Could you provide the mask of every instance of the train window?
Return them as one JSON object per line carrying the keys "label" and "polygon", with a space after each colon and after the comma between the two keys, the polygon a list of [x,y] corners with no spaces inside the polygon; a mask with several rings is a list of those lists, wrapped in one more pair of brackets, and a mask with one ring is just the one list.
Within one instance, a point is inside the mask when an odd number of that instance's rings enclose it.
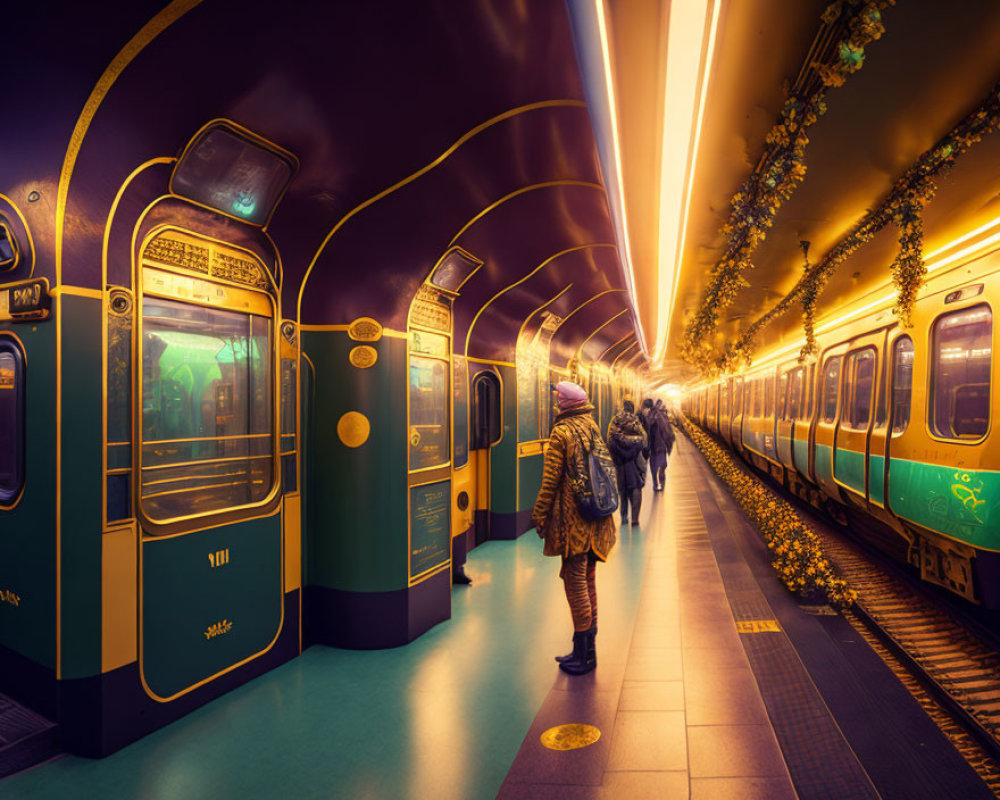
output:
{"label": "train window", "polygon": [[828,360],[825,366],[823,379],[822,409],[824,422],[830,423],[835,420],[837,409],[837,399],[842,357],[838,356]]}
{"label": "train window", "polygon": [[273,385],[272,370],[272,319],[264,316],[192,305],[187,303],[147,296],[142,301],[142,430],[140,503],[148,518],[159,521],[253,504],[265,500],[274,485]]}
{"label": "train window", "polygon": [[414,470],[446,465],[450,459],[450,427],[448,399],[450,378],[448,362],[441,359],[410,355],[409,363],[409,469]]}
{"label": "train window", "polygon": [[742,379],[734,379],[733,386],[732,417],[742,414],[744,383]]}
{"label": "train window", "polygon": [[956,439],[976,439],[985,435],[989,427],[992,314],[988,306],[980,305],[942,316],[935,322],[933,330],[933,355],[931,425],[934,433],[942,437]]}
{"label": "train window", "polygon": [[768,377],[763,379],[764,385],[764,415],[769,418],[773,416],[774,412],[774,382],[773,377]]}
{"label": "train window", "polygon": [[730,413],[730,381],[727,381],[721,388],[721,392],[720,415],[723,417],[729,417]]}
{"label": "train window", "polygon": [[788,374],[787,372],[780,375],[779,381],[777,398],[778,408],[778,418],[783,420],[786,419],[788,402]]}
{"label": "train window", "polygon": [[856,429],[866,429],[870,419],[875,360],[873,350],[866,349],[850,355],[845,375],[845,411],[842,423],[844,427]]}
{"label": "train window", "polygon": [[24,359],[21,350],[12,339],[0,336],[0,505],[9,504],[19,496],[24,481]]}
{"label": "train window", "polygon": [[892,391],[892,429],[894,434],[902,433],[907,428],[911,412],[911,403],[914,349],[911,339],[906,335],[896,340],[893,346]]}
{"label": "train window", "polygon": [[804,369],[800,367],[790,372],[790,379],[788,385],[788,400],[785,419],[792,422],[801,416],[803,377]]}

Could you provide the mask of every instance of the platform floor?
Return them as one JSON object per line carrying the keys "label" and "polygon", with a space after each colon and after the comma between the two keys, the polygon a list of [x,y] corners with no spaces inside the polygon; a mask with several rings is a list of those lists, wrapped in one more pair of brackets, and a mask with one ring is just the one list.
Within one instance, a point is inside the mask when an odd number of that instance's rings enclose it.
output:
{"label": "platform floor", "polygon": [[[555,559],[545,558],[533,531],[514,542],[490,542],[471,552],[467,570],[475,583],[453,589],[453,618],[403,649],[361,652],[313,647],[294,660],[102,761],[65,757],[0,782],[1,798],[294,798],[626,798],[742,798],[987,797],[991,795],[879,660],[840,617],[808,614],[773,578],[764,548],[687,441],[681,439],[670,466],[667,492],[654,495],[647,486],[639,528],[624,527],[609,563],[597,567],[600,610],[597,672],[574,679],[560,673],[551,657],[568,649],[571,626]],[[538,736],[553,725],[576,722],[594,725],[603,733],[595,745],[561,753],[542,748]]]}

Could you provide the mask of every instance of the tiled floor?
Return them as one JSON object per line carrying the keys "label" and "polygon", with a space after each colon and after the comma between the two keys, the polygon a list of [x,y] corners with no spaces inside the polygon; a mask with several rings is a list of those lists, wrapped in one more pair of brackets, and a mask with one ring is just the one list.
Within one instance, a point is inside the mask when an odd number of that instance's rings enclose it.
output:
{"label": "tiled floor", "polygon": [[[740,638],[709,537],[690,467],[693,456],[682,441],[670,470],[666,492],[646,501],[654,504],[649,523],[643,526],[645,541],[642,590],[618,688],[613,683],[621,668],[621,654],[598,634],[598,675],[569,679],[581,683],[577,697],[587,697],[587,705],[544,703],[517,756],[500,794],[501,798],[689,798],[764,797],[775,800],[796,796]],[[546,728],[565,722],[586,722],[602,729],[602,740],[587,748],[569,753],[545,750],[537,738]]]}

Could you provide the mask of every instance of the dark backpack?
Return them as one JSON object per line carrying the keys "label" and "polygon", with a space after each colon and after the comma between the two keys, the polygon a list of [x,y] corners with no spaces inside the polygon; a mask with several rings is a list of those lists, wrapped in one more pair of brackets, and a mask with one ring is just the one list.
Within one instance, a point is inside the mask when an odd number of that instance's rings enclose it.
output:
{"label": "dark backpack", "polygon": [[608,449],[602,439],[591,429],[589,447],[580,438],[577,457],[569,474],[570,484],[581,515],[588,520],[597,520],[610,516],[618,507],[618,497],[616,485],[616,471]]}

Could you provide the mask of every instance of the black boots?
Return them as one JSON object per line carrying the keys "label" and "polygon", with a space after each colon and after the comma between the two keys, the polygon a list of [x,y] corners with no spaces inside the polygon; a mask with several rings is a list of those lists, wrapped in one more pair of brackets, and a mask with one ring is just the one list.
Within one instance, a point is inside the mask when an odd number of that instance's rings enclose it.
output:
{"label": "black boots", "polygon": [[[591,652],[594,656],[594,660],[596,665],[595,644],[594,638],[595,639],[597,631],[597,627],[595,623],[589,630],[582,633],[590,633],[589,645]],[[555,660],[561,664],[572,660],[574,656],[574,652],[561,656],[556,656]],[[575,644],[575,633],[574,635],[574,646]]]}
{"label": "black boots", "polygon": [[572,675],[584,675],[596,669],[596,650],[595,645],[596,625],[585,631],[573,633],[573,652],[567,656],[557,657],[560,669]]}

